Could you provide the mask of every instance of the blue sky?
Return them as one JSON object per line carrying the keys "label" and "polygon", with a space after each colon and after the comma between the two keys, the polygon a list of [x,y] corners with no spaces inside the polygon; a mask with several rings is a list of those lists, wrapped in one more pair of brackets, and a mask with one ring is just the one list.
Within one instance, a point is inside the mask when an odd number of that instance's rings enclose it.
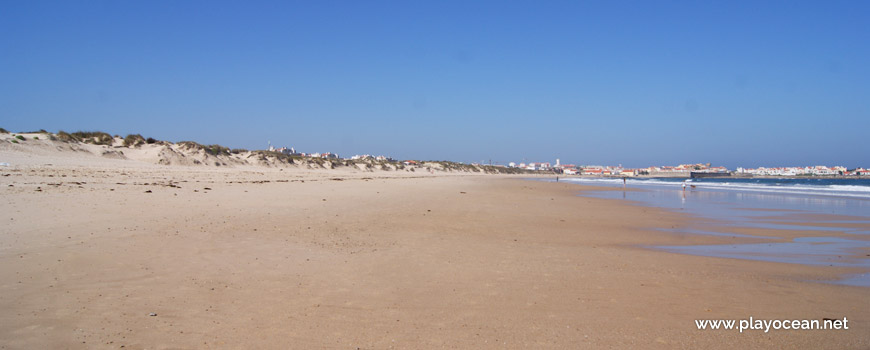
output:
{"label": "blue sky", "polygon": [[385,154],[400,158],[506,162],[542,161],[635,166],[703,162],[729,166],[824,165],[869,166],[870,94],[870,2],[800,1],[639,1],[635,2],[527,1],[318,1],[290,2],[155,1],[5,1],[0,4],[0,126],[10,130],[101,130],[116,134],[136,133],[172,141],[190,140],[253,149],[266,148],[266,141],[307,151]]}

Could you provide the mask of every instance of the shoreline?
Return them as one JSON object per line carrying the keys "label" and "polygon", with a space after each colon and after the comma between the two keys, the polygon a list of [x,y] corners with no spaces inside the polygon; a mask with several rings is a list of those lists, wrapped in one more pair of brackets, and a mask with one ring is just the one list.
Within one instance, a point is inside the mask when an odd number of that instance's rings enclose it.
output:
{"label": "shoreline", "polygon": [[[747,175],[736,174],[728,176],[708,176],[703,178],[712,179],[855,179],[870,180],[870,176],[854,175],[819,175],[811,176],[801,175],[789,176],[767,175]],[[644,175],[625,176],[619,175],[612,175],[608,176],[602,175],[560,175],[557,176],[568,178],[577,178],[592,179],[596,178],[607,179],[620,179],[624,178],[631,179],[690,179],[690,174],[682,174],[678,175],[668,174]]]}
{"label": "shoreline", "polygon": [[[870,256],[870,242],[867,235],[870,231],[870,216],[855,216],[857,212],[833,214],[828,212],[829,208],[818,204],[807,207],[786,207],[777,201],[766,197],[766,202],[752,202],[752,196],[745,193],[738,194],[739,198],[733,198],[728,195],[714,195],[698,193],[694,191],[682,192],[682,203],[679,207],[660,198],[681,194],[679,190],[644,187],[618,188],[610,186],[593,190],[584,190],[582,195],[594,198],[619,199],[613,192],[623,192],[622,199],[632,205],[659,208],[673,212],[684,212],[692,215],[694,221],[705,221],[690,228],[680,230],[657,228],[661,231],[681,234],[730,237],[743,239],[726,245],[696,245],[676,246],[650,245],[649,249],[658,249],[675,253],[761,261],[784,262],[803,265],[816,265],[847,266],[865,269],[857,274],[863,278],[851,278],[848,283],[862,287],[870,287],[870,261],[865,257]],[[857,200],[849,197],[828,196],[840,201],[839,206],[844,206],[844,200]],[[838,281],[819,281],[825,283],[845,283],[845,279],[855,273],[850,273]],[[817,199],[811,203],[821,203]]]}
{"label": "shoreline", "polygon": [[[328,348],[489,348],[570,347],[721,348],[769,346],[857,348],[869,345],[870,307],[865,288],[805,282],[809,279],[832,279],[850,268],[809,267],[684,255],[646,249],[643,245],[729,243],[741,239],[683,235],[649,230],[654,227],[686,227],[699,220],[686,214],[577,195],[586,186],[525,180],[526,176],[433,176],[406,178],[323,172],[254,171],[178,168],[163,173],[159,169],[67,168],[33,167],[20,175],[0,177],[0,219],[7,223],[0,236],[0,277],[5,281],[0,287],[0,345],[9,348],[202,348],[284,348],[288,346]],[[850,331],[778,331],[773,333],[697,330],[693,320],[717,318],[850,318]]]}

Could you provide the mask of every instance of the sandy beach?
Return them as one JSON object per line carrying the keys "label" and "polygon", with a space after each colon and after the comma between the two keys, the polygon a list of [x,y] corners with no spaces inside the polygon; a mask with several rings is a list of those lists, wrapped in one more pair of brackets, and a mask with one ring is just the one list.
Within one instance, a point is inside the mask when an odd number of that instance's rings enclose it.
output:
{"label": "sandy beach", "polygon": [[870,68],[870,1],[543,1],[472,2],[466,1],[5,1],[0,4],[0,309],[0,350],[127,349],[473,349],[870,349]]}
{"label": "sandy beach", "polygon": [[[616,201],[577,196],[580,186],[495,175],[420,176],[412,173],[310,171],[267,168],[214,168],[148,165],[124,167],[110,163],[78,165],[36,165],[0,167],[0,260],[0,349],[95,348],[99,349],[290,348],[377,349],[406,348],[870,348],[870,303],[866,288],[819,283],[853,271],[849,269],[702,257],[657,251],[644,246],[734,242],[738,238],[670,234],[653,228],[678,228],[694,219],[683,214]],[[695,319],[848,319],[849,330],[783,330],[775,331],[697,330]]]}

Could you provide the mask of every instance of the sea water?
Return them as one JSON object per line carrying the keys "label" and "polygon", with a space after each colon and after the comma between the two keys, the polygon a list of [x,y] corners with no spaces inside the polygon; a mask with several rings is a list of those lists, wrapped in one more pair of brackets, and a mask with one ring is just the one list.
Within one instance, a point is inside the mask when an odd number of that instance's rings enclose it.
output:
{"label": "sea water", "polygon": [[[657,229],[676,233],[756,238],[760,243],[682,246],[656,246],[652,248],[676,253],[796,264],[853,267],[867,269],[866,273],[848,276],[835,283],[864,286],[870,286],[870,204],[870,179],[816,178],[716,178],[694,179],[664,178],[627,178],[624,185],[622,178],[561,178],[560,181],[589,185],[637,189],[630,191],[584,191],[581,195],[601,198],[629,200],[636,204],[660,207],[708,219],[719,224],[699,224],[695,227],[677,229],[663,228]],[[763,235],[767,229],[796,231],[799,237],[790,242],[772,242],[776,238]],[[845,237],[815,237],[818,232],[840,234]],[[743,233],[730,232],[739,227]]]}

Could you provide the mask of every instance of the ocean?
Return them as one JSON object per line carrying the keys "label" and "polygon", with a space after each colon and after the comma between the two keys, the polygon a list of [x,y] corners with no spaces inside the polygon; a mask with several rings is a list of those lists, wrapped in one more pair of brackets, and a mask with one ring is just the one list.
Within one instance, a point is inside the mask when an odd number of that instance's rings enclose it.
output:
{"label": "ocean", "polygon": [[[715,178],[693,179],[665,178],[628,178],[624,186],[632,191],[584,191],[580,195],[601,198],[628,200],[633,204],[659,207],[713,220],[701,220],[693,227],[679,229],[659,228],[654,229],[673,233],[739,237],[759,239],[758,243],[692,246],[652,246],[648,248],[683,254],[796,264],[863,268],[864,273],[846,276],[835,283],[870,287],[870,179],[816,178]],[[560,178],[560,182],[623,188],[623,178]],[[782,242],[780,238],[765,236],[764,230],[787,230],[798,235],[790,242]],[[732,232],[734,228],[740,228],[742,233]],[[701,223],[713,221],[720,224]]]}
{"label": "ocean", "polygon": [[[870,199],[870,178],[707,178],[693,179],[671,178],[627,178],[627,184],[632,185],[647,186],[680,187],[684,181],[690,184],[695,185],[697,189],[710,190],[737,191],[757,193],[772,193],[788,195],[809,195],[847,197]],[[564,180],[574,182],[610,186],[615,185],[622,186],[624,181],[620,178],[569,178]]]}

